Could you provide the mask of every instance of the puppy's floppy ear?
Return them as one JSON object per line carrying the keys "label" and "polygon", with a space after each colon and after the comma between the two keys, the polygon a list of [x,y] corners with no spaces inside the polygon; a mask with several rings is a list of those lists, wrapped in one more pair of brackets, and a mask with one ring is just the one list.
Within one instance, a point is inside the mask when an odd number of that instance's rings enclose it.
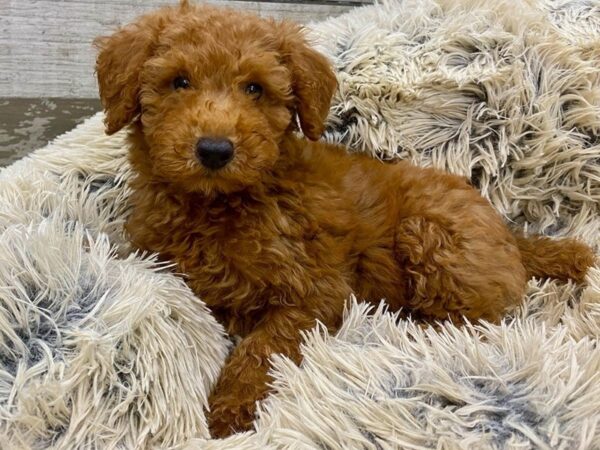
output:
{"label": "puppy's floppy ear", "polygon": [[304,30],[298,25],[288,22],[282,22],[284,40],[283,45],[283,54],[284,60],[292,75],[292,88],[296,101],[296,109],[302,130],[305,136],[312,140],[318,140],[323,133],[332,98],[337,86],[337,81],[329,61],[321,54],[309,46],[304,36]]}
{"label": "puppy's floppy ear", "polygon": [[139,98],[140,84],[140,75],[143,64],[150,58],[157,43],[158,37],[166,19],[161,12],[144,16],[135,23],[122,28],[111,36],[97,38],[93,44],[100,50],[96,62],[96,71],[98,79],[100,98],[106,114],[105,121],[107,134],[113,134],[129,124],[140,112]]}

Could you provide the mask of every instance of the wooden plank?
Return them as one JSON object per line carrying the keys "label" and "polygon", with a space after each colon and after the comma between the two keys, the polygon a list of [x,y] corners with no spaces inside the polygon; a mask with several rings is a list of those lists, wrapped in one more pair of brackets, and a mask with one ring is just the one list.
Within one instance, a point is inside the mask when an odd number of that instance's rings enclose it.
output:
{"label": "wooden plank", "polygon": [[[95,53],[91,43],[96,36],[108,34],[119,26],[130,21],[140,14],[165,4],[174,4],[175,0],[60,0],[0,0],[0,97],[68,97],[73,98],[94,97],[98,94],[93,72]],[[209,0],[205,3],[221,5],[252,11],[263,16],[283,17],[302,22],[323,19],[328,16],[341,14],[354,6],[369,2],[361,0],[282,1]]]}

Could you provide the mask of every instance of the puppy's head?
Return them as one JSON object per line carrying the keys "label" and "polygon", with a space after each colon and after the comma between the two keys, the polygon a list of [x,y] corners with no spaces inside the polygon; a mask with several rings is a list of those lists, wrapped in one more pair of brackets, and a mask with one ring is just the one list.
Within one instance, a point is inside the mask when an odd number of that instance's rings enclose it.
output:
{"label": "puppy's head", "polygon": [[111,135],[129,124],[134,124],[133,138],[141,145],[134,145],[132,160],[136,169],[188,192],[230,192],[258,182],[272,168],[279,156],[279,145],[284,135],[295,127],[297,117],[303,133],[315,141],[322,134],[331,99],[336,86],[335,77],[326,59],[307,45],[300,27],[288,22],[277,22],[225,9],[191,6],[184,2],[178,7],[165,8],[142,18],[112,35],[95,41],[100,50],[96,66],[107,131]]}

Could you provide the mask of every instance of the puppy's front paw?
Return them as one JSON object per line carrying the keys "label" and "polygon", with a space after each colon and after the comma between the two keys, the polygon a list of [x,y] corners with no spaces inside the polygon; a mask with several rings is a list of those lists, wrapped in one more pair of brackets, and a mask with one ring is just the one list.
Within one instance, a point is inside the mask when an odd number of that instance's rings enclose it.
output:
{"label": "puppy's front paw", "polygon": [[232,434],[249,430],[254,419],[255,407],[255,402],[242,399],[234,396],[220,397],[214,394],[209,401],[210,409],[208,420],[209,430],[213,438],[225,438]]}

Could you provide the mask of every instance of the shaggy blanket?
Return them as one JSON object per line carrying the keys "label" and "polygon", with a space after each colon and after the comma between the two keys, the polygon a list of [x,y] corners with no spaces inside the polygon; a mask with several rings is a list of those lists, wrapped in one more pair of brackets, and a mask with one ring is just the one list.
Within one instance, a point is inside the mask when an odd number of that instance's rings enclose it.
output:
{"label": "shaggy blanket", "polygon": [[[436,329],[419,327],[386,311],[384,304],[373,308],[350,298],[343,327],[335,336],[318,327],[306,335],[300,367],[280,356],[273,356],[274,393],[260,405],[254,430],[219,441],[209,439],[204,412],[207,397],[231,344],[205,306],[170,269],[149,255],[131,253],[121,227],[126,217],[129,173],[123,133],[106,138],[99,115],[0,173],[0,447],[4,449],[89,449],[175,447],[198,449],[355,448],[600,449],[600,268],[592,269],[584,286],[532,279],[525,302],[499,325],[479,324],[459,328],[446,324]],[[326,139],[385,158],[399,157],[466,175],[507,219],[525,228],[555,236],[575,235],[600,249],[600,3],[595,0],[496,0],[391,0],[312,26],[319,48],[334,62],[341,85],[334,102]]]}

